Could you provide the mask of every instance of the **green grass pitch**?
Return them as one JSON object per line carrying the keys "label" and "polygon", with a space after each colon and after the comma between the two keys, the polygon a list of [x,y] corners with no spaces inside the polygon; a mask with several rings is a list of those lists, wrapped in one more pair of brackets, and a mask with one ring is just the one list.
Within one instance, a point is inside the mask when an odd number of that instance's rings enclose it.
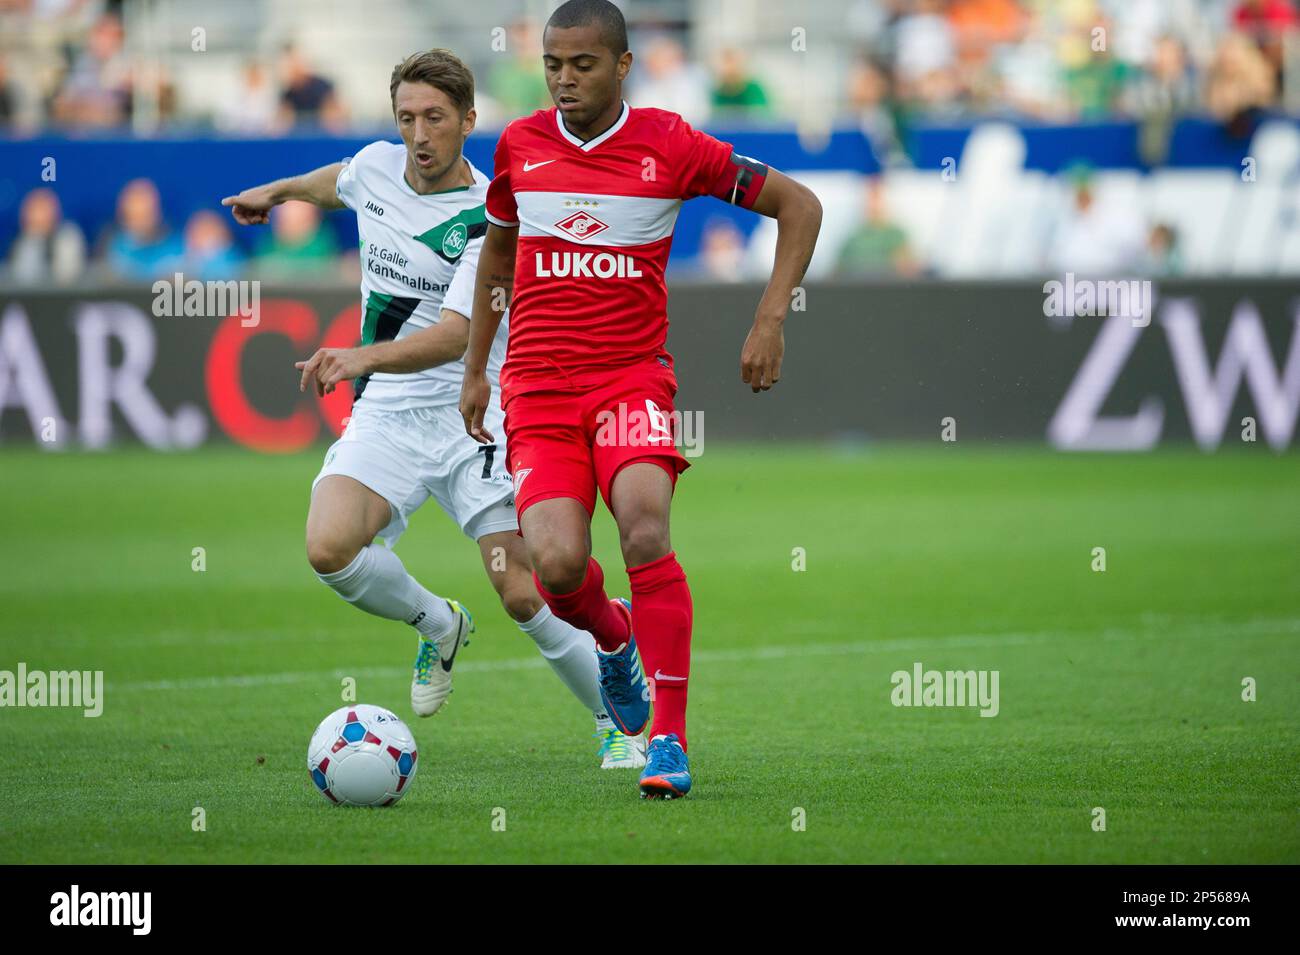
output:
{"label": "green grass pitch", "polygon": [[[885,448],[863,453],[807,446],[711,446],[679,484],[672,534],[697,607],[689,734],[696,789],[685,801],[645,803],[637,797],[634,772],[598,769],[589,720],[497,605],[471,546],[432,505],[418,516],[398,550],[418,579],[472,608],[480,631],[457,663],[456,690],[445,713],[425,722],[409,714],[407,687],[414,641],[407,627],[364,616],[319,585],[302,555],[306,495],[321,453],[266,458],[231,450],[168,456],[135,451],[98,455],[0,451],[0,669],[103,669],[107,702],[97,720],[71,709],[0,709],[0,862],[853,862],[1298,863],[1300,846],[1300,457],[1253,450],[1207,456],[1188,450],[1136,456],[1057,455],[1039,449]],[[339,705],[342,677],[356,677],[359,700],[393,707],[415,730],[422,757],[412,793],[392,810],[331,808],[312,789],[305,767],[306,741],[319,719]],[[927,669],[998,670],[1001,712],[892,706],[890,674],[920,661]],[[601,514],[593,533],[613,594],[627,588],[609,516]],[[191,570],[193,547],[206,549],[206,572]],[[1244,678],[1257,680],[1257,701],[1242,701]],[[192,831],[193,807],[204,808],[207,831]],[[1106,548],[1106,571],[1092,570],[1094,547]],[[1106,831],[1093,831],[1094,807],[1105,809]]]}

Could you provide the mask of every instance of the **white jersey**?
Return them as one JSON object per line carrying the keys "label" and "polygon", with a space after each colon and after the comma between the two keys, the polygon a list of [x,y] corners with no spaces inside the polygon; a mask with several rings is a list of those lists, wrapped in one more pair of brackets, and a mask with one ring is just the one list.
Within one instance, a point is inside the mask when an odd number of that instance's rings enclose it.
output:
{"label": "white jersey", "polygon": [[[444,308],[471,318],[476,267],[486,231],[485,200],[489,179],[465,160],[473,177],[473,185],[428,195],[417,194],[405,180],[406,148],[402,145],[380,140],[367,146],[345,163],[335,187],[339,199],[357,214],[362,270],[362,344],[402,339],[439,321]],[[458,404],[464,372],[462,359],[414,373],[375,373],[356,380],[355,397],[373,407],[397,410]],[[505,355],[509,316],[501,321],[486,367],[489,380],[496,384]]]}

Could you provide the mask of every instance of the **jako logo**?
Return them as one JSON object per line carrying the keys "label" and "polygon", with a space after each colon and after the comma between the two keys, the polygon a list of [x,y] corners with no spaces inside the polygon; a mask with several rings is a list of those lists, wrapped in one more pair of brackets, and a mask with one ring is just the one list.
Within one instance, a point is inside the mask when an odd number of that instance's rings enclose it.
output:
{"label": "jako logo", "polygon": [[135,935],[148,935],[151,929],[151,892],[89,892],[82,894],[75,883],[69,892],[58,892],[51,896],[50,924],[56,926],[131,926]]}
{"label": "jako logo", "polygon": [[626,255],[603,252],[597,253],[550,252],[549,270],[544,259],[545,253],[535,252],[536,272],[537,277],[556,277],[637,278],[643,275],[633,258]]}

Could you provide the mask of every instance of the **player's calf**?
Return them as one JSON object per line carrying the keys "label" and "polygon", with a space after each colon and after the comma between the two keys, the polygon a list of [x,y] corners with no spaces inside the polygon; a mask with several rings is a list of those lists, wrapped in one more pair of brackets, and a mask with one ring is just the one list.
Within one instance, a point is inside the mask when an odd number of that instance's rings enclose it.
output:
{"label": "player's calf", "polygon": [[[552,670],[581,704],[591,712],[597,723],[597,730],[612,728],[600,696],[594,641],[591,634],[574,627],[554,614],[541,598],[535,585],[531,566],[522,539],[515,532],[500,532],[482,536],[478,541],[487,573],[506,611],[533,642]],[[632,765],[625,751],[614,757],[602,750],[602,764]]]}

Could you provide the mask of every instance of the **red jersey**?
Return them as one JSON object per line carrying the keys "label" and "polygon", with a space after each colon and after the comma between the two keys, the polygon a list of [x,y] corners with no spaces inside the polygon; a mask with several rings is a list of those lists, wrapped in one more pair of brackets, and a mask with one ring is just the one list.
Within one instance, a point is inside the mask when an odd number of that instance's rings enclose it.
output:
{"label": "red jersey", "polygon": [[619,118],[609,130],[585,143],[567,130],[557,109],[543,110],[511,122],[501,134],[495,153],[495,175],[486,197],[486,217],[496,225],[519,228],[506,362],[501,375],[503,403],[516,394],[534,390],[582,388],[585,381],[619,367],[658,358],[668,364],[665,272],[675,222],[682,200],[709,194],[749,207],[757,197],[767,172],[763,165],[734,153],[731,146],[689,126],[678,114],[654,108],[629,108],[625,102]]}

